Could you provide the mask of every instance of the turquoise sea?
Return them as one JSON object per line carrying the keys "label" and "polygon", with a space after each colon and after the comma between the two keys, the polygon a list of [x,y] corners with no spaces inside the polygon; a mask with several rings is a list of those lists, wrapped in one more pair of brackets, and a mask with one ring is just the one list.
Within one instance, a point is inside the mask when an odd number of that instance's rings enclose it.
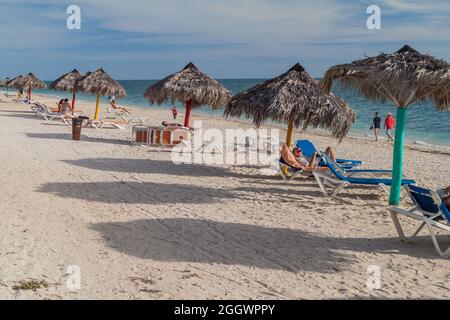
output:
{"label": "turquoise sea", "polygon": [[[408,122],[407,139],[409,143],[427,144],[440,145],[450,147],[450,112],[439,112],[428,103],[410,106],[408,114]],[[384,117],[389,111],[395,115],[396,109],[392,104],[383,105],[377,104],[367,100],[355,93],[341,90],[337,87],[332,91],[346,100],[357,114],[357,119],[351,131],[352,134],[363,135],[372,134],[369,130],[374,113],[377,111]],[[152,108],[143,98],[143,94],[148,87],[156,82],[156,80],[123,80],[119,81],[125,88],[127,93],[127,97],[120,100],[119,104],[145,108]],[[218,80],[234,94],[241,92],[263,81],[262,79],[225,79],[227,80]],[[66,94],[62,92],[57,92],[49,90],[41,90],[36,92],[63,97],[71,97],[71,94]],[[193,111],[196,113],[203,113],[220,115],[221,111],[214,111],[206,107]],[[90,95],[79,94],[78,99],[90,101],[94,104],[94,97]],[[183,106],[178,103],[179,110],[183,112]],[[169,109],[171,105],[165,105],[160,107]]]}

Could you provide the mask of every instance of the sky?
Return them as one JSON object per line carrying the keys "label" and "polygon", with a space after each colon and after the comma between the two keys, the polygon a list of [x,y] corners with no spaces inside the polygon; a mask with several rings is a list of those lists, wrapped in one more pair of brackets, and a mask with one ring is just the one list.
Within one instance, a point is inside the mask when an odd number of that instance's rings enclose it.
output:
{"label": "sky", "polygon": [[[218,79],[233,78],[269,78],[281,74],[299,61],[314,77],[321,77],[331,65],[350,62],[359,58],[398,50],[406,43],[425,53],[450,61],[450,0],[213,0],[34,0],[0,0],[0,78],[13,77],[18,74],[32,72],[43,80],[52,80],[64,73],[76,68],[84,72],[102,67],[116,79],[159,79],[178,70],[191,61],[203,71]],[[67,30],[66,21],[69,16],[66,12],[68,5],[78,5],[81,10],[81,30]],[[369,30],[365,22],[369,16],[366,11],[369,5],[378,5],[381,9],[381,30]]]}

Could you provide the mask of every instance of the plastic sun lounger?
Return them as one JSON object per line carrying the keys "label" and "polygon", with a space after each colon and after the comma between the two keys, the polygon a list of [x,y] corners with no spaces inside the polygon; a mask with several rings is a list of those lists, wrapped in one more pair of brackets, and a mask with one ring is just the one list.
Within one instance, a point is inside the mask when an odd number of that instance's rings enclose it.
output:
{"label": "plastic sun lounger", "polygon": [[114,109],[108,106],[107,111],[108,113],[113,115],[113,120],[117,117],[122,120],[125,121],[129,122],[131,124],[144,124],[146,123],[145,119],[142,118],[129,113],[124,110],[118,109]]}
{"label": "plastic sun lounger", "polygon": [[114,122],[101,119],[100,120],[96,120],[89,119],[87,122],[86,126],[96,129],[100,129],[104,127],[105,125],[109,125],[114,128],[117,129],[124,130],[127,128],[119,124]]}
{"label": "plastic sun lounger", "polygon": [[31,107],[31,108],[37,115],[42,117],[47,121],[57,120],[61,120],[66,126],[71,126],[70,118],[66,118],[64,115],[56,113],[49,111],[48,107],[46,105],[36,102]]}
{"label": "plastic sun lounger", "polygon": [[350,176],[354,176],[358,174],[359,173],[365,173],[377,179],[378,175],[392,175],[392,170],[374,169],[348,169],[342,166],[338,163],[334,161],[327,155],[323,153],[321,155],[319,152],[319,156],[321,159],[321,164],[324,164],[326,167],[328,162],[329,163],[333,165],[337,170],[342,172],[345,173],[350,173],[349,177]]}
{"label": "plastic sun lounger", "polygon": [[[450,257],[450,247],[445,251],[442,250],[433,230],[438,229],[450,232],[450,212],[436,192],[415,186],[407,186],[406,188],[415,205],[415,207],[409,210],[402,209],[397,207],[390,207],[389,210],[397,232],[401,240],[406,243],[418,236],[425,226],[428,228],[434,246],[439,255],[446,257]],[[397,215],[400,215],[422,222],[420,226],[411,237],[406,237]]]}
{"label": "plastic sun lounger", "polygon": [[[307,157],[312,158],[315,152],[320,153],[321,153],[310,140],[298,140],[295,145],[301,149],[302,149],[303,154]],[[336,159],[336,162],[343,168],[347,169],[351,169],[355,167],[359,167],[363,165],[364,163],[363,161],[357,160],[340,159]]]}
{"label": "plastic sun lounger", "polygon": [[360,173],[366,173],[371,176],[375,178],[379,175],[384,175],[388,174],[391,175],[393,170],[384,170],[362,169],[354,169],[344,165],[340,164],[336,161],[334,161],[325,154],[320,151],[317,151],[311,141],[306,140],[297,141],[297,146],[303,150],[306,149],[310,151],[313,147],[315,151],[312,153],[317,152],[321,159],[320,164],[327,167],[327,162],[331,163],[338,170],[344,173],[351,173],[350,177]]}
{"label": "plastic sun lounger", "polygon": [[[280,157],[279,164],[279,172],[284,181],[291,181],[295,179],[296,177],[301,176],[306,177],[306,173],[301,169],[293,167],[285,162],[282,157],[281,159]],[[311,175],[312,174],[308,175],[311,176]]]}
{"label": "plastic sun lounger", "polygon": [[[356,172],[348,174],[339,170],[334,164],[325,160],[328,167],[335,177],[319,172],[313,172],[314,175],[321,189],[325,196],[336,196],[341,189],[342,191],[341,184],[344,181],[348,183],[348,185],[367,185],[378,186],[382,188],[385,193],[389,194],[388,186],[392,185],[392,179],[380,178],[374,177],[374,173],[370,172]],[[408,180],[404,179],[401,183],[403,185],[410,185],[417,183],[413,180]],[[355,176],[362,173],[371,177],[357,177]],[[326,185],[332,188],[331,193],[327,191]]]}

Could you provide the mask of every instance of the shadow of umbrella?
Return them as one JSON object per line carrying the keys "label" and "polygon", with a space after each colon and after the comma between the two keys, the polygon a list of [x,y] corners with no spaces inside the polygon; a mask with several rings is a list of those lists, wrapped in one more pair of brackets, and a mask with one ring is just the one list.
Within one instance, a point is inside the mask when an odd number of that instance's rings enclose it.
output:
{"label": "shadow of umbrella", "polygon": [[237,198],[239,195],[225,189],[201,187],[189,185],[177,184],[168,184],[144,182],[125,182],[120,182],[72,183],[74,182],[48,183],[43,185],[38,188],[37,192],[52,194],[62,198],[78,199],[93,202],[119,204],[171,204],[180,203],[189,204],[214,203],[224,199],[228,199]]}
{"label": "shadow of umbrella", "polygon": [[123,253],[143,259],[170,262],[188,262],[230,265],[234,265],[295,272],[304,271],[331,273],[340,271],[356,261],[355,256],[348,252],[361,252],[371,254],[391,254],[405,255],[430,259],[443,259],[433,254],[433,249],[428,237],[420,238],[417,243],[412,246],[405,245],[396,238],[382,238],[378,239],[362,238],[340,238],[324,236],[293,229],[267,227],[236,223],[228,223],[209,220],[182,218],[165,219],[147,219],[116,223],[103,223],[93,224],[91,228],[100,233],[106,244],[111,248]]}

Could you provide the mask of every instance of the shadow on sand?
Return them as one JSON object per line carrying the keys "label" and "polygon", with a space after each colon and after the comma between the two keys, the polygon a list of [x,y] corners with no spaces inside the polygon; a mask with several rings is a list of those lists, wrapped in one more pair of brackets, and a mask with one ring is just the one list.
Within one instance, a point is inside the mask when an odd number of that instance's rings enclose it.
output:
{"label": "shadow on sand", "polygon": [[[72,140],[72,133],[63,134],[65,133],[26,133],[27,137],[35,139],[39,139],[60,140]],[[130,141],[117,139],[99,138],[89,137],[82,134],[81,139],[82,143],[83,142],[102,143],[118,145],[124,145],[129,146],[131,145]]]}
{"label": "shadow on sand", "polygon": [[113,172],[147,174],[157,174],[178,176],[215,177],[227,177],[250,178],[273,179],[280,179],[279,177],[273,176],[256,176],[252,174],[243,174],[234,172],[227,168],[223,167],[192,164],[186,164],[178,165],[169,160],[134,159],[95,158],[88,158],[90,159],[70,160],[64,161],[68,164],[89,169]]}
{"label": "shadow on sand", "polygon": [[[250,173],[238,173],[224,167],[202,165],[188,164],[177,165],[168,160],[134,159],[104,158],[87,158],[89,159],[69,160],[64,161],[71,165],[94,170],[125,173],[148,174],[159,174],[171,176],[212,177],[247,179],[256,183],[255,187],[243,187],[234,190],[259,192],[276,194],[288,197],[298,198],[300,196],[323,197],[318,185],[313,178],[307,179],[300,179],[290,182],[282,181],[281,177],[277,176],[258,175],[258,168],[253,167],[254,171]],[[348,188],[351,192],[342,192],[338,198],[369,200],[375,201],[380,199],[380,193],[377,188],[365,186],[353,186]],[[279,186],[308,187],[318,189],[313,191],[276,188],[277,184]],[[368,191],[376,189],[373,193],[365,193],[357,192],[359,189]],[[259,188],[263,185],[267,186],[269,183],[271,187]]]}
{"label": "shadow on sand", "polygon": [[418,257],[439,258],[431,254],[434,252],[428,237],[419,239],[419,245],[404,245],[396,238],[371,239],[363,238],[338,238],[322,236],[298,230],[282,228],[270,228],[254,225],[220,222],[209,220],[181,218],[172,219],[148,219],[117,223],[102,223],[94,224],[90,227],[99,233],[109,247],[123,253],[143,259],[171,262],[193,262],[230,265],[239,265],[267,269],[282,270],[294,272],[303,271],[326,272],[337,272],[356,261],[354,255],[350,252],[360,252],[390,254],[403,254]]}
{"label": "shadow on sand", "polygon": [[225,189],[221,189],[179,184],[168,184],[145,182],[121,182],[116,182],[76,183],[69,182],[59,183],[48,183],[39,187],[38,192],[45,193],[49,193],[64,198],[69,198],[95,202],[129,204],[167,204],[184,203],[189,204],[214,203],[224,199],[237,198],[238,194]]}

